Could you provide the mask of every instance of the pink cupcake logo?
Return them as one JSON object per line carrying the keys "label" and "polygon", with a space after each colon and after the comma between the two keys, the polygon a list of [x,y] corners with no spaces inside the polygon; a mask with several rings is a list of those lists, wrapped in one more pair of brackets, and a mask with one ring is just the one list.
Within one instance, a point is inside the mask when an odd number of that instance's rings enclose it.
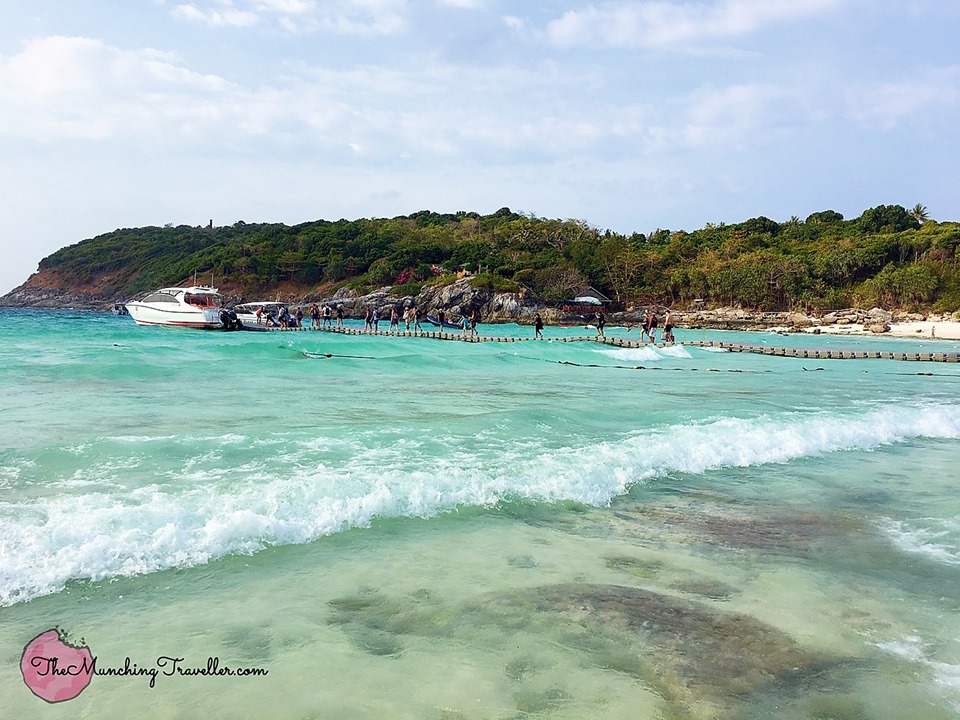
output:
{"label": "pink cupcake logo", "polygon": [[57,703],[75,698],[88,686],[94,673],[95,661],[89,649],[85,645],[75,646],[67,643],[63,633],[56,629],[50,629],[40,634],[27,644],[22,655],[20,666],[25,685],[37,696],[50,703]]}

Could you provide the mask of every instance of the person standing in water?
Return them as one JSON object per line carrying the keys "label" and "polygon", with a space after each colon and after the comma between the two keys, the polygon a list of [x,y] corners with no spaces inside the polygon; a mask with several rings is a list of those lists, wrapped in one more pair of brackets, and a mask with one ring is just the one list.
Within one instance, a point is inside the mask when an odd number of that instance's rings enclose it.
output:
{"label": "person standing in water", "polygon": [[605,337],[604,332],[604,328],[606,320],[605,316],[602,310],[598,310],[595,316],[596,320],[597,336],[600,337]]}
{"label": "person standing in water", "polygon": [[544,326],[543,321],[539,313],[537,313],[534,318],[535,332],[535,339],[543,339],[542,331]]}

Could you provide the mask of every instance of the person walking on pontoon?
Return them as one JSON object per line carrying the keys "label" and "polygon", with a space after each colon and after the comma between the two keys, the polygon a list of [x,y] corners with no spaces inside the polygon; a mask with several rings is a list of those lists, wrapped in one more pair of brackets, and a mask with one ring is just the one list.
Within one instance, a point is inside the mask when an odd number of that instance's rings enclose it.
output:
{"label": "person walking on pontoon", "polygon": [[470,332],[472,336],[478,336],[477,326],[479,319],[479,311],[475,308],[471,310],[469,319],[470,325]]}

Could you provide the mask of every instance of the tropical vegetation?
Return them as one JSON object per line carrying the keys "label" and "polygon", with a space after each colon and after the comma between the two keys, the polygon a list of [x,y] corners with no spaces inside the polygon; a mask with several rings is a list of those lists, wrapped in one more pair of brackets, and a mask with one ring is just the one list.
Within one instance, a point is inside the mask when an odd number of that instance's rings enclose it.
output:
{"label": "tropical vegetation", "polygon": [[559,301],[590,285],[624,306],[635,304],[684,305],[696,300],[708,305],[728,305],[771,310],[825,310],[859,305],[956,311],[960,306],[960,223],[930,220],[927,208],[920,204],[909,210],[899,205],[879,205],[850,220],[831,209],[779,222],[761,216],[733,224],[709,224],[695,231],[661,229],[628,235],[600,229],[582,220],[548,219],[502,209],[487,216],[468,211],[448,214],[425,211],[388,219],[320,220],[291,226],[240,222],[224,227],[148,227],[116,230],[62,249],[40,261],[40,270],[54,272],[63,282],[98,286],[104,294],[130,295],[200,276],[248,295],[267,293],[281,285],[327,293],[346,284],[360,291],[393,284],[396,294],[414,293],[425,284],[452,283],[458,270],[470,270],[473,283],[500,290],[523,291],[544,301]]}

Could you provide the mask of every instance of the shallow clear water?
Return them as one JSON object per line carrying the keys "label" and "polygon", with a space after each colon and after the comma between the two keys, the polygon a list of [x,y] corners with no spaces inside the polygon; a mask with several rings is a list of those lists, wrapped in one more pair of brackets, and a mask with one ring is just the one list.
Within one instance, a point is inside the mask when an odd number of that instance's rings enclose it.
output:
{"label": "shallow clear water", "polygon": [[[0,310],[0,717],[81,717],[472,718],[855,718],[954,718],[960,711],[960,510],[955,477],[960,461],[960,365],[868,360],[803,360],[685,348],[626,350],[584,342],[458,343],[416,338],[344,336],[319,333],[224,333],[136,327],[130,319],[94,313]],[[158,677],[97,677],[77,699],[49,706],[26,690],[17,667],[25,643],[55,625],[84,640],[102,665],[153,665],[161,655],[269,670],[267,677]],[[718,339],[813,347],[958,350],[957,343],[866,338],[680,331],[680,340]],[[482,326],[486,334],[529,338],[533,328]],[[547,338],[590,334],[582,328],[546,328]]]}

